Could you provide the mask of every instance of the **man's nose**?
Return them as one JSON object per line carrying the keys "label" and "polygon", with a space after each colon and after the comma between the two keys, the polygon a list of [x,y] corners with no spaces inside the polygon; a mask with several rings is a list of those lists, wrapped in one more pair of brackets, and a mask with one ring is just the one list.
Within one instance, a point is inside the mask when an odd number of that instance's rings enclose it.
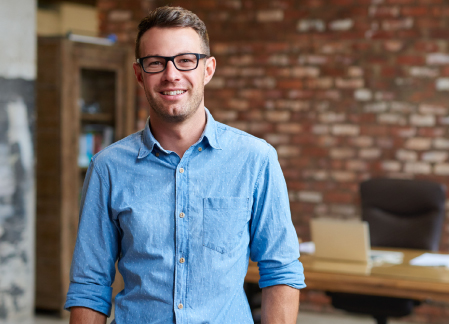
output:
{"label": "man's nose", "polygon": [[164,80],[172,82],[172,81],[176,81],[180,79],[181,75],[179,70],[177,70],[177,69],[172,61],[168,61],[166,67],[166,68],[163,72]]}

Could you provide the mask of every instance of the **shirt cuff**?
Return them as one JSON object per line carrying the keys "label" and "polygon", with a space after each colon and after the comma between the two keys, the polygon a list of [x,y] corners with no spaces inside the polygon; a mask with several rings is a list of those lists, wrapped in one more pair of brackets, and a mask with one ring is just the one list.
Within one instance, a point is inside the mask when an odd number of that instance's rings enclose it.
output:
{"label": "shirt cuff", "polygon": [[305,280],[304,273],[303,265],[299,260],[295,260],[289,264],[279,267],[275,267],[265,268],[259,261],[259,275],[260,273],[259,287],[263,288],[276,285],[287,285],[294,288],[299,289],[306,287],[304,280]]}
{"label": "shirt cuff", "polygon": [[70,307],[78,306],[82,307],[86,307],[102,313],[109,317],[111,313],[111,308],[112,306],[111,302],[112,298],[112,287],[108,287],[91,284],[85,284],[75,283],[71,282],[69,288],[64,309],[69,310]]}

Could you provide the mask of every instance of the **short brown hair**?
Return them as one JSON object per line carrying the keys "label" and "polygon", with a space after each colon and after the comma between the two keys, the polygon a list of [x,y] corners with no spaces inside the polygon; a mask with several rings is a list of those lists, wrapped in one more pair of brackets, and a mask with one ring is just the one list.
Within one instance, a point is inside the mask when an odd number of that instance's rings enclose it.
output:
{"label": "short brown hair", "polygon": [[166,28],[175,27],[193,28],[197,32],[201,39],[203,44],[204,54],[210,55],[209,39],[206,27],[203,21],[199,19],[197,15],[192,12],[181,7],[177,7],[163,6],[165,7],[160,7],[153,10],[139,23],[135,47],[135,53],[136,59],[140,57],[140,39],[145,32],[151,28],[156,27]]}

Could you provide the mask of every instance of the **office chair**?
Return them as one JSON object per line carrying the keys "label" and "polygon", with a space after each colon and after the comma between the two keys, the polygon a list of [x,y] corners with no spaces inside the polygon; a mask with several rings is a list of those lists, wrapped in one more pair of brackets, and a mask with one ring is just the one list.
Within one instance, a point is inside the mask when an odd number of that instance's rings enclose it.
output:
{"label": "office chair", "polygon": [[[361,182],[360,191],[362,211],[362,219],[369,222],[371,246],[421,249],[434,251],[438,250],[441,232],[445,214],[444,209],[445,205],[446,189],[443,185],[427,181],[377,178]],[[332,299],[332,305],[336,308],[355,313],[372,315],[376,319],[378,324],[387,324],[387,317],[400,317],[408,315],[419,302],[411,299],[329,292],[328,294]]]}

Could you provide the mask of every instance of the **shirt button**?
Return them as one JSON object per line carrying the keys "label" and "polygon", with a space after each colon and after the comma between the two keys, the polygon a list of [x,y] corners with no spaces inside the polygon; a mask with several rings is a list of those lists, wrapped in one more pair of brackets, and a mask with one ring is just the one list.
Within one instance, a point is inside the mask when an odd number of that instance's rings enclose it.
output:
{"label": "shirt button", "polygon": [[182,309],[183,308],[183,304],[181,303],[179,304],[178,305],[178,309]]}
{"label": "shirt button", "polygon": [[155,157],[159,157],[159,153],[154,154],[157,156]]}
{"label": "shirt button", "polygon": [[185,215],[182,211],[179,215],[180,218],[184,218],[185,216]]}
{"label": "shirt button", "polygon": [[181,263],[181,264],[185,262],[185,259],[184,258],[180,258],[179,262]]}
{"label": "shirt button", "polygon": [[180,168],[179,171],[180,173],[184,173],[184,169],[182,168]]}
{"label": "shirt button", "polygon": [[201,153],[202,149],[201,146],[200,148],[199,146],[198,151],[200,151]]}

